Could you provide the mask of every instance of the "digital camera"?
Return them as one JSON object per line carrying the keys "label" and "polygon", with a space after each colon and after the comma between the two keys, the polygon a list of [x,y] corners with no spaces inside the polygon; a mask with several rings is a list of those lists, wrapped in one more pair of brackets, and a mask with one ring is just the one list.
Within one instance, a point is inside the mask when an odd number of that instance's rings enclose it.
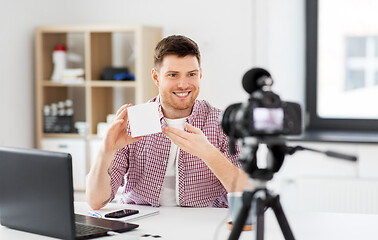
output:
{"label": "digital camera", "polygon": [[302,131],[302,117],[301,108],[299,104],[292,102],[288,102],[282,101],[278,95],[271,91],[271,85],[274,83],[268,71],[261,68],[253,68],[246,73],[243,78],[243,87],[251,95],[246,103],[238,103],[230,105],[224,112],[221,121],[222,128],[227,135],[235,139],[251,136],[262,137],[266,136],[289,135],[300,135]]}

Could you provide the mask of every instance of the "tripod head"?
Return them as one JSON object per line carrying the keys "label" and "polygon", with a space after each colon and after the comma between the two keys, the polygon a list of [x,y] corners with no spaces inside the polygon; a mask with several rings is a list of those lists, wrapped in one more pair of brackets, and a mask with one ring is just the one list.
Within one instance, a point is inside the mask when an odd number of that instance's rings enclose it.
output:
{"label": "tripod head", "polygon": [[[286,155],[291,155],[299,151],[305,150],[324,154],[330,157],[342,159],[355,162],[357,161],[357,157],[352,155],[345,154],[332,151],[322,151],[310,148],[299,146],[287,146],[285,138],[277,137],[261,137],[255,138],[251,137],[247,137],[242,140],[242,145],[239,160],[244,170],[250,177],[254,179],[258,179],[264,181],[268,181],[272,179],[275,173],[279,171],[283,164]],[[257,153],[260,144],[266,144],[268,150],[267,159],[267,164],[266,168],[259,168],[257,161]]]}

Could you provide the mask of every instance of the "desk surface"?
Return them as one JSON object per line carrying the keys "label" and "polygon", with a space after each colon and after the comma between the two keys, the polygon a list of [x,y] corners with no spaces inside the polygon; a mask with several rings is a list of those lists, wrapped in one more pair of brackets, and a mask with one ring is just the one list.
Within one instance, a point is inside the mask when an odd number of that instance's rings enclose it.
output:
{"label": "desk surface", "polygon": [[[220,240],[227,239],[230,233],[226,227],[226,223],[230,218],[228,213],[228,209],[206,208],[160,207],[157,215],[141,218],[131,222],[141,225],[138,228],[130,232],[124,233],[110,237],[100,238],[101,239],[136,239],[145,240],[152,239],[181,240],[192,239],[201,240],[201,239],[208,240],[215,239]],[[325,213],[286,213],[291,227],[295,235],[296,239],[319,240],[332,239],[378,239],[378,215],[347,214]],[[27,239],[31,240],[48,239],[52,238],[10,229],[0,225],[0,239]],[[268,210],[265,215],[266,219],[265,224],[265,239],[284,239],[272,211]],[[153,208],[145,206],[108,204],[101,212],[108,212],[126,207],[132,208],[147,209]],[[86,203],[82,202],[75,202],[75,209],[76,213],[87,214],[90,209]],[[240,239],[254,239],[253,231],[243,232]],[[161,238],[147,237],[143,237],[145,234],[162,236]]]}

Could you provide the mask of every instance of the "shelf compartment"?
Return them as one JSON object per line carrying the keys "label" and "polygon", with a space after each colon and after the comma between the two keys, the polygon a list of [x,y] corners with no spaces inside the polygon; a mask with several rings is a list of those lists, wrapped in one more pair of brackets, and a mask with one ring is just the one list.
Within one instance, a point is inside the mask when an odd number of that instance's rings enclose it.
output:
{"label": "shelf compartment", "polygon": [[128,103],[135,104],[135,89],[128,87],[91,87],[91,107],[92,105],[91,114],[91,123],[92,121],[90,132],[92,134],[97,134],[97,124],[101,122],[106,122],[106,118],[108,114],[115,114],[120,107],[124,104]]}
{"label": "shelf compartment", "polygon": [[90,79],[95,81],[103,79],[103,72],[106,67],[126,67],[131,74],[135,74],[135,57],[136,53],[135,44],[135,33],[124,31],[126,32],[91,32],[90,35],[91,68]]}
{"label": "shelf compartment", "polygon": [[57,44],[63,44],[67,45],[67,33],[43,33],[42,36],[42,44],[41,42],[42,50],[42,78],[45,79],[50,79],[53,72],[53,67],[54,67],[52,59],[53,50]]}
{"label": "shelf compartment", "polygon": [[53,52],[56,45],[61,44],[66,45],[67,49],[67,68],[85,68],[85,36],[84,32],[70,32],[66,33],[56,32],[48,32],[42,34],[41,37],[42,64],[42,79],[51,79],[54,67],[53,58]]}
{"label": "shelf compartment", "polygon": [[[57,103],[60,101],[64,101],[67,99],[72,99],[73,103],[73,108],[74,112],[73,123],[80,121],[86,121],[85,110],[86,112],[85,87],[55,86],[47,86],[43,93],[43,105],[50,105],[53,103]],[[39,114],[43,114],[42,112]],[[76,129],[73,130],[76,131]]]}

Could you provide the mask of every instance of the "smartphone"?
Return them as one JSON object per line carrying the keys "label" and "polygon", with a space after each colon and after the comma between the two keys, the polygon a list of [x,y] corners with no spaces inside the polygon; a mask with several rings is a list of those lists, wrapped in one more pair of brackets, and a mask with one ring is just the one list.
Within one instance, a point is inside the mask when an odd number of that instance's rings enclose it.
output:
{"label": "smartphone", "polygon": [[109,213],[105,214],[105,217],[110,218],[120,218],[128,216],[139,213],[139,210],[129,209],[121,209],[123,210],[116,211]]}

